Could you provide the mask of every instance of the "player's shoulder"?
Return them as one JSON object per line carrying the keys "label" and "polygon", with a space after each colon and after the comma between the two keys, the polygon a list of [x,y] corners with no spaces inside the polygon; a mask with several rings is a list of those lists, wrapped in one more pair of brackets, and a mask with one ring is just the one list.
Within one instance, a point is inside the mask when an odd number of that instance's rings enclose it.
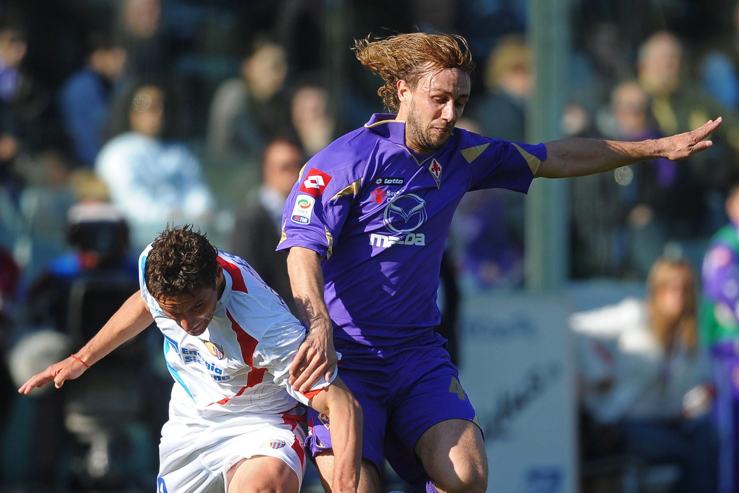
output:
{"label": "player's shoulder", "polygon": [[371,146],[372,136],[368,134],[364,128],[358,128],[339,137],[312,156],[306,165],[306,169],[317,169],[327,172],[338,172],[364,160]]}
{"label": "player's shoulder", "polygon": [[301,182],[300,191],[317,198],[328,188],[333,194],[334,189],[340,189],[362,178],[366,174],[371,152],[374,147],[376,138],[368,134],[365,129],[359,128],[338,138],[317,153],[308,161],[300,172],[299,181]]}
{"label": "player's shoulder", "polygon": [[261,279],[251,265],[244,259],[240,257],[222,250],[218,250],[217,261],[218,265],[228,274],[232,281],[232,290],[239,291],[248,292],[246,285],[251,278]]}
{"label": "player's shoulder", "polygon": [[454,130],[453,138],[452,142],[461,149],[484,145],[496,147],[497,146],[507,146],[511,145],[511,142],[498,138],[485,136],[463,128],[456,127]]}

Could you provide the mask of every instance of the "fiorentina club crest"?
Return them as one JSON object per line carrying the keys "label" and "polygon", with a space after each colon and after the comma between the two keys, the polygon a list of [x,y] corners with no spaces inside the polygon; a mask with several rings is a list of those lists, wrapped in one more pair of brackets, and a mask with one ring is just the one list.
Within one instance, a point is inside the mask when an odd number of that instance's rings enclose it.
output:
{"label": "fiorentina club crest", "polygon": [[433,159],[428,169],[435,181],[437,188],[440,188],[441,181],[442,167],[440,163],[435,159]]}

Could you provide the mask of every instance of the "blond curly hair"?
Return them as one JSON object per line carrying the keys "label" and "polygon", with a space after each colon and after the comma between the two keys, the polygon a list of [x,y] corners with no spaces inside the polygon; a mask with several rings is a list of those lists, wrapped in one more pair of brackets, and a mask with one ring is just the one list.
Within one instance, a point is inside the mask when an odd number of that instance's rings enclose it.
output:
{"label": "blond curly hair", "polygon": [[471,75],[475,65],[466,39],[460,35],[450,34],[407,33],[395,35],[380,39],[370,36],[355,41],[352,50],[359,61],[363,66],[381,77],[384,83],[376,92],[390,111],[397,112],[400,102],[397,94],[396,85],[399,80],[404,80],[413,87],[423,75],[432,70],[441,70],[455,67]]}

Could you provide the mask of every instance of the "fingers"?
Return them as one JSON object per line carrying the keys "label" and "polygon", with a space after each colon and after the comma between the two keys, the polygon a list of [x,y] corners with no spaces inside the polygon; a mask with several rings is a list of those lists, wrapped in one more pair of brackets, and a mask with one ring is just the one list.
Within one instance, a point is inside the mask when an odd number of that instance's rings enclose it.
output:
{"label": "fingers", "polygon": [[702,139],[709,135],[719,127],[722,123],[722,116],[715,119],[709,120],[704,124],[698,128],[704,136],[700,138]]}
{"label": "fingers", "polygon": [[709,140],[707,141],[702,141],[694,145],[692,149],[692,152],[699,152],[706,149],[711,147],[713,144],[713,142]]}
{"label": "fingers", "polygon": [[290,385],[295,386],[295,381],[298,376],[302,373],[302,369],[307,363],[306,358],[306,354],[308,347],[305,343],[299,347],[299,348],[289,368],[289,379],[288,381]]}
{"label": "fingers", "polygon": [[53,377],[50,371],[48,369],[41,373],[35,375],[25,382],[18,390],[19,393],[23,395],[28,395],[34,388],[38,388],[43,386],[50,382]]}
{"label": "fingers", "polygon": [[304,368],[302,372],[292,386],[302,392],[309,390],[320,378],[322,373],[325,369],[325,363],[321,363],[320,359],[314,359],[308,366]]}
{"label": "fingers", "polygon": [[63,371],[60,371],[54,378],[54,382],[55,388],[59,389],[60,388],[62,387],[67,378],[67,373]]}

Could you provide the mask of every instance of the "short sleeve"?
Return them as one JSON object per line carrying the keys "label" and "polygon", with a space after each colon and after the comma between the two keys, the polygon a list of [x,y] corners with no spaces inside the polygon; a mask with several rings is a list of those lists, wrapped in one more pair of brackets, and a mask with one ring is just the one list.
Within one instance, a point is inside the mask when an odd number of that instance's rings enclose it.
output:
{"label": "short sleeve", "polygon": [[335,155],[345,165],[324,166],[325,158],[320,153],[307,163],[286,202],[283,210],[281,238],[276,250],[283,250],[295,246],[300,246],[313,250],[323,257],[330,257],[336,241],[352,208],[352,201],[361,187],[362,179],[357,170],[359,166],[348,158],[348,162]]}
{"label": "short sleeve", "polygon": [[531,145],[481,137],[474,134],[468,134],[468,140],[472,140],[461,151],[463,157],[470,163],[472,176],[469,190],[475,190],[493,188],[503,188],[519,192],[526,193],[542,161],[546,159],[547,152],[544,144]]}
{"label": "short sleeve", "polygon": [[256,367],[267,369],[273,376],[275,384],[281,386],[294,398],[307,406],[314,395],[330,385],[337,376],[338,371],[336,368],[329,382],[322,377],[308,392],[302,393],[293,389],[289,382],[289,367],[305,337],[305,330],[301,324],[292,324],[285,326],[277,327],[267,331],[259,342],[255,350],[253,362]]}

